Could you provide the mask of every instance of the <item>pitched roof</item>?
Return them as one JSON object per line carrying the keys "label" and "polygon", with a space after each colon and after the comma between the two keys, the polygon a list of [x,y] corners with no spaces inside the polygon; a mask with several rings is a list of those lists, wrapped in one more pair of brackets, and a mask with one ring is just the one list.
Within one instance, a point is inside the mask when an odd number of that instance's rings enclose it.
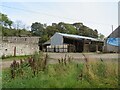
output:
{"label": "pitched roof", "polygon": [[102,41],[95,38],[82,36],[70,34],[57,33],[55,33],[61,35],[65,37],[68,37],[78,39],[86,39],[94,41]]}
{"label": "pitched roof", "polygon": [[120,33],[119,35],[120,31],[120,26],[118,26],[107,38],[111,37],[118,38],[120,37]]}
{"label": "pitched roof", "polygon": [[43,45],[45,45],[50,44],[50,40],[46,41]]}

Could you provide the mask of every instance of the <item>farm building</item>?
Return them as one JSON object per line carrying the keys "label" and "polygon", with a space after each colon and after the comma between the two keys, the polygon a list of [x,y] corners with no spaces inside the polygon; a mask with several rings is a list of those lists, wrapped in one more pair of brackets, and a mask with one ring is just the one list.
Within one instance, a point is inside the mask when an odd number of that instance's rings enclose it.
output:
{"label": "farm building", "polygon": [[120,31],[120,26],[112,32],[106,39],[104,45],[104,51],[107,52],[119,52],[120,50],[120,33],[119,35]]}
{"label": "farm building", "polygon": [[0,50],[1,54],[0,52],[0,57],[4,55],[5,56],[13,56],[26,55],[30,55],[34,53],[36,50],[38,52],[39,51],[39,47],[38,43],[39,41],[39,37],[20,37],[10,36],[8,37],[0,37],[0,40],[3,42],[0,42]]}
{"label": "farm building", "polygon": [[[46,46],[46,51],[51,52],[91,52],[102,51],[103,41],[101,41],[97,39],[89,37],[82,36],[69,34],[57,33],[56,33],[51,37],[50,42],[45,42],[50,46]],[[45,43],[44,45],[46,45]]]}

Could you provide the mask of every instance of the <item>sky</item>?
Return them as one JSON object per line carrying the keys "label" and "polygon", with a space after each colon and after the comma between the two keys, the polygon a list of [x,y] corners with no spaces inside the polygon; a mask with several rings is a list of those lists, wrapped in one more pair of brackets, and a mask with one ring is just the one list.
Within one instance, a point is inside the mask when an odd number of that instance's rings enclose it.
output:
{"label": "sky", "polygon": [[78,2],[78,0],[66,0],[68,1],[58,0],[43,0],[45,1],[39,0],[40,1],[34,0],[35,1],[31,0],[27,1],[26,2],[22,0],[19,2],[14,1],[16,0],[5,0],[0,3],[0,10],[2,13],[7,14],[9,18],[13,21],[20,20],[27,25],[30,26],[35,22],[46,23],[47,25],[51,25],[53,23],[57,23],[61,22],[70,23],[81,22],[85,25],[93,29],[97,29],[99,33],[101,33],[107,37],[112,31],[112,26],[113,24],[113,29],[116,29],[118,26],[118,4],[117,0],[93,0],[89,1],[85,0],[84,1],[82,0]]}

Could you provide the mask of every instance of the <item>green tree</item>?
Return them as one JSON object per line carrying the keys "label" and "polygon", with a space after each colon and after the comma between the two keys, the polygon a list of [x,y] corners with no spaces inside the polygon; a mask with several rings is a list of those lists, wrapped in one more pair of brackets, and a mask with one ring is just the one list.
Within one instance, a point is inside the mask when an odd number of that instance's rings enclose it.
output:
{"label": "green tree", "polygon": [[100,40],[104,40],[105,36],[103,34],[99,33],[98,37]]}
{"label": "green tree", "polygon": [[77,31],[75,27],[71,24],[65,24],[65,27],[66,33],[73,34],[77,34]]}
{"label": "green tree", "polygon": [[0,13],[0,23],[3,27],[7,27],[8,26],[11,30],[11,28],[13,21],[10,20],[7,15]]}
{"label": "green tree", "polygon": [[40,39],[39,43],[43,43],[49,40],[50,38],[49,39],[48,34],[44,34],[46,35],[42,35]]}
{"label": "green tree", "polygon": [[98,38],[98,32],[96,28],[94,31],[94,37],[97,38]]}
{"label": "green tree", "polygon": [[79,30],[83,25],[83,23],[78,22],[80,23],[73,23],[73,27],[74,25],[76,29]]}
{"label": "green tree", "polygon": [[52,24],[56,26],[56,28],[60,31],[58,32],[65,33],[66,31],[64,26],[64,22],[59,22],[61,23],[56,24],[58,25]]}
{"label": "green tree", "polygon": [[31,31],[33,34],[34,35],[38,36],[42,36],[44,32],[44,25],[40,23],[36,22],[34,23],[32,23],[31,27]]}
{"label": "green tree", "polygon": [[77,34],[77,31],[75,27],[71,24],[66,23],[62,22],[60,22],[60,24],[59,22],[57,26],[56,24],[56,26],[59,31],[59,32],[64,33],[73,34]]}
{"label": "green tree", "polygon": [[56,32],[60,32],[59,31],[55,26],[47,26],[46,30],[45,30],[44,34],[48,34],[48,38],[49,38],[55,34]]}
{"label": "green tree", "polygon": [[81,24],[79,29],[78,30],[78,35],[85,36],[89,37],[98,38],[98,31],[96,29],[94,30],[82,24]]}

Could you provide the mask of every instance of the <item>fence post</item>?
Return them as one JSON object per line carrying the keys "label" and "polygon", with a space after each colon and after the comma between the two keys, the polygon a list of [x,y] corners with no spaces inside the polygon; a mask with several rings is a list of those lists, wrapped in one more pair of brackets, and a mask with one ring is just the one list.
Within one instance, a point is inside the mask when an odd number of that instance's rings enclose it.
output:
{"label": "fence post", "polygon": [[16,56],[16,45],[14,48],[14,56]]}

